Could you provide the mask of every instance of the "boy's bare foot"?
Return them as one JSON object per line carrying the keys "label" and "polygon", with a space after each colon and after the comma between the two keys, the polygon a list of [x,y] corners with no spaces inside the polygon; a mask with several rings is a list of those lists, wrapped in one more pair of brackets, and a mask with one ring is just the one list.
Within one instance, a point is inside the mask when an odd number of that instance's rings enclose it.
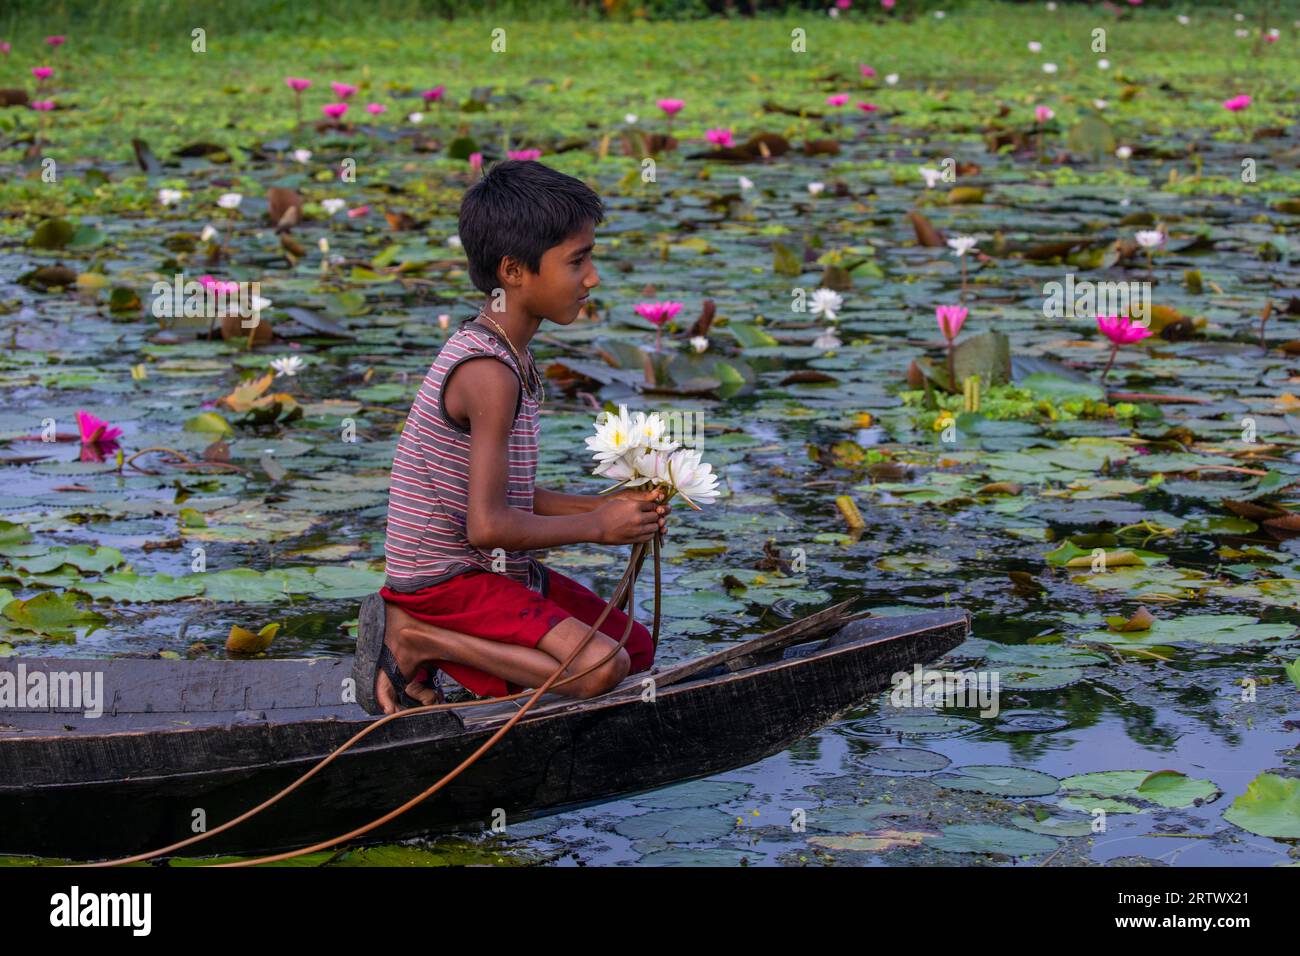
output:
{"label": "boy's bare foot", "polygon": [[[419,645],[403,637],[403,628],[410,624],[421,623],[393,603],[385,602],[386,614],[385,643],[396,660],[401,673],[405,675],[414,675],[424,663]],[[399,703],[398,695],[388,675],[380,668],[376,680],[375,691],[376,699],[385,714],[394,713],[402,709]],[[404,689],[407,694],[420,701],[422,705],[440,703],[438,689],[413,681]]]}

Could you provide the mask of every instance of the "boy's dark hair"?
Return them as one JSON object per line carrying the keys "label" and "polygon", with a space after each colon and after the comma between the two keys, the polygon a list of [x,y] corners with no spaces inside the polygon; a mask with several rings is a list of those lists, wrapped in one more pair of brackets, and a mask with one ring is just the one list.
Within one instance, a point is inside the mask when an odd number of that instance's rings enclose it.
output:
{"label": "boy's dark hair", "polygon": [[533,273],[538,273],[543,252],[572,236],[590,220],[599,225],[605,217],[601,199],[582,181],[533,160],[506,160],[494,164],[482,179],[467,190],[460,206],[458,234],[468,259],[470,278],[477,289],[489,295],[499,284],[497,270],[504,256],[516,257]]}

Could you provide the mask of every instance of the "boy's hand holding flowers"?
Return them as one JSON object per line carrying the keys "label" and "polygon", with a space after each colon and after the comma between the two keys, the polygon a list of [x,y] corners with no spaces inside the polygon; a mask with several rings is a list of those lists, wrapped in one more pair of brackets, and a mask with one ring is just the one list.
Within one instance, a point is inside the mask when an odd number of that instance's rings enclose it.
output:
{"label": "boy's hand holding flowers", "polygon": [[709,502],[717,498],[716,478],[710,465],[702,463],[700,451],[686,448],[668,439],[666,422],[657,413],[629,415],[626,406],[620,405],[618,416],[603,412],[595,424],[596,434],[585,441],[598,461],[594,474],[617,479],[618,483],[606,491],[615,500],[600,507],[608,513],[609,525],[601,525],[614,537],[609,543],[643,542],[664,530],[664,520],[670,509],[667,502],[679,493],[693,509],[700,510],[695,500]]}

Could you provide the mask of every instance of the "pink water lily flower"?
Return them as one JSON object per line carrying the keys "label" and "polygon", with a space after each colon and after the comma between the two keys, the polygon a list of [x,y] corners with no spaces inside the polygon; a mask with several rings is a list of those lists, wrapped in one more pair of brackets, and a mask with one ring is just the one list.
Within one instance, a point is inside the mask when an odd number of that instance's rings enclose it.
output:
{"label": "pink water lily flower", "polygon": [[968,309],[960,306],[949,306],[945,305],[936,307],[936,317],[941,331],[945,338],[950,340],[955,339],[968,315]]}
{"label": "pink water lily flower", "polygon": [[860,73],[863,78],[874,78],[877,74],[874,68],[866,64],[860,64]]}
{"label": "pink water lily flower", "polygon": [[331,103],[323,106],[322,111],[328,117],[336,120],[342,117],[347,111],[349,107],[347,103]]}
{"label": "pink water lily flower", "polygon": [[1134,324],[1128,316],[1104,316],[1098,315],[1097,320],[1098,328],[1112,343],[1111,354],[1100,379],[1104,382],[1110,371],[1120,347],[1140,341],[1152,335],[1152,329]]}
{"label": "pink water lily flower", "polygon": [[357,87],[349,84],[338,82],[332,82],[331,87],[337,96],[341,99],[347,99],[354,95],[357,91]]}
{"label": "pink water lily flower", "polygon": [[50,100],[39,100],[31,103],[31,108],[38,111],[44,112],[53,110],[56,107],[54,101]]}
{"label": "pink water lily flower", "polygon": [[683,100],[675,99],[661,99],[657,101],[657,106],[670,117],[674,115],[682,109],[685,105]]}
{"label": "pink water lily flower", "polygon": [[880,0],[882,8],[886,10],[892,10],[895,5],[895,0]]}
{"label": "pink water lily flower", "polygon": [[849,96],[846,94],[835,94],[827,97],[826,102],[828,105],[835,106],[844,106],[849,100]]}
{"label": "pink water lily flower", "polygon": [[45,38],[44,42],[48,45],[54,48],[63,45],[66,41],[66,36],[62,35],[53,35]]}
{"label": "pink water lily flower", "polygon": [[875,104],[867,102],[858,102],[857,105],[860,110],[869,113],[877,111],[880,108]]}
{"label": "pink water lily flower", "polygon": [[1225,100],[1222,104],[1223,108],[1232,112],[1237,112],[1245,109],[1251,104],[1252,99],[1249,95],[1243,94]]}
{"label": "pink water lily flower", "polygon": [[377,103],[370,103],[366,105],[366,110],[373,115],[378,115],[387,111],[387,107],[383,104]]}
{"label": "pink water lily flower", "polygon": [[513,150],[507,150],[508,159],[525,161],[538,159],[542,156],[541,149],[535,149]]}
{"label": "pink water lily flower", "polygon": [[238,282],[231,280],[225,281],[219,280],[209,274],[203,274],[198,280],[205,290],[210,290],[215,294],[219,294],[224,293],[228,295],[238,294],[239,290],[239,286]]}
{"label": "pink water lily flower", "polygon": [[1097,322],[1099,330],[1116,345],[1125,345],[1140,341],[1152,335],[1151,329],[1134,324],[1128,316],[1097,316]]}
{"label": "pink water lily flower", "polygon": [[729,147],[733,145],[733,134],[731,129],[718,128],[706,130],[706,140],[720,147]]}
{"label": "pink water lily flower", "polygon": [[684,305],[680,302],[670,301],[656,301],[654,302],[641,302],[633,308],[635,312],[655,325],[656,330],[655,351],[659,350],[663,325],[678,314]]}
{"label": "pink water lily flower", "polygon": [[0,41],[0,52],[6,56],[10,55],[11,49],[11,44],[7,41]]}
{"label": "pink water lily flower", "polygon": [[1049,107],[1041,105],[1035,108],[1035,118],[1037,123],[1042,124],[1052,119],[1055,115],[1053,110]]}
{"label": "pink water lily flower", "polygon": [[365,216],[369,211],[369,205],[364,205],[347,210],[347,216],[350,218],[359,218]]}
{"label": "pink water lily flower", "polygon": [[440,85],[426,90],[421,93],[422,98],[427,102],[440,101],[445,93],[445,85]]}
{"label": "pink water lily flower", "polygon": [[481,173],[483,162],[483,154],[480,152],[476,152],[469,155],[468,161],[472,171],[476,173]]}
{"label": "pink water lily flower", "polygon": [[79,410],[76,414],[80,435],[80,439],[83,444],[110,443],[123,434],[121,429],[110,425],[105,421],[94,416],[84,410]]}
{"label": "pink water lily flower", "polygon": [[38,67],[33,67],[31,70],[33,76],[39,80],[44,80],[50,78],[53,72],[53,68],[48,66],[42,66]]}
{"label": "pink water lily flower", "polygon": [[288,77],[284,80],[287,86],[296,93],[300,93],[308,89],[312,84],[311,80],[303,78],[292,77]]}

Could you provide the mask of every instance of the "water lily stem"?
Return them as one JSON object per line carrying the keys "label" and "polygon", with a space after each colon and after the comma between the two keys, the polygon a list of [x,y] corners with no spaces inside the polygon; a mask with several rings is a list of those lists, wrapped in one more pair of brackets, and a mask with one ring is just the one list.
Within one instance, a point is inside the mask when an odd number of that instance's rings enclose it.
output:
{"label": "water lily stem", "polygon": [[1114,343],[1108,361],[1104,369],[1101,378],[1101,382],[1105,381],[1117,355],[1119,346],[1118,343]]}

